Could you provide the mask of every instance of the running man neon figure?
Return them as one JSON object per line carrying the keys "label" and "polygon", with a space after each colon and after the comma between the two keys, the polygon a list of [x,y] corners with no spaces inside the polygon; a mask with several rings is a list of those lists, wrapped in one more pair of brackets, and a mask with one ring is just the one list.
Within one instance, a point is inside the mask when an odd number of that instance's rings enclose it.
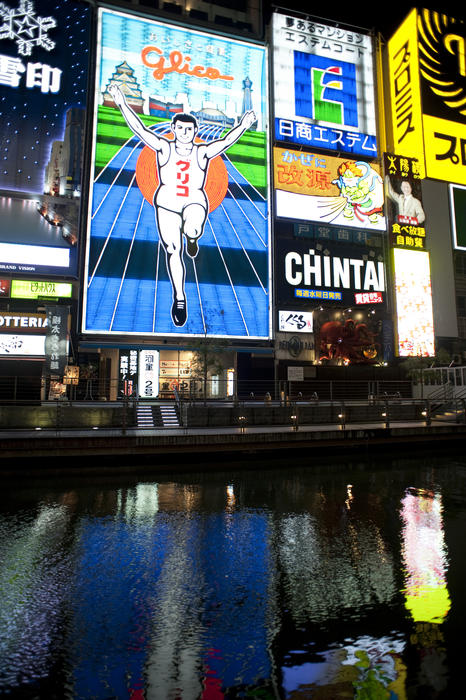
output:
{"label": "running man neon figure", "polygon": [[171,122],[171,130],[174,136],[173,140],[158,136],[145,126],[127,102],[120,88],[114,84],[110,84],[108,91],[134,134],[157,154],[159,185],[154,196],[155,214],[161,241],[165,250],[167,267],[173,289],[172,319],[176,326],[183,326],[187,319],[187,304],[185,292],[185,279],[186,273],[183,255],[183,233],[186,238],[186,252],[193,259],[198,255],[198,240],[202,236],[208,213],[208,202],[204,189],[209,161],[224,152],[240,138],[256,121],[256,115],[252,110],[245,113],[238,124],[222,138],[208,143],[195,144],[194,140],[198,131],[197,121],[194,116],[182,113],[174,116]]}

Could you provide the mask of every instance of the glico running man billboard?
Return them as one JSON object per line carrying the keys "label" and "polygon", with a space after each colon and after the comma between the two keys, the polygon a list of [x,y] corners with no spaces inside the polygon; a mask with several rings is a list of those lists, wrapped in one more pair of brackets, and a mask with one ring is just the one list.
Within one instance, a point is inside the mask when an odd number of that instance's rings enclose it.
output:
{"label": "glico running man billboard", "polygon": [[310,19],[298,18],[275,13],[273,17],[273,48],[275,135],[276,141],[294,143],[313,148],[328,149],[373,158],[377,156],[372,39],[370,35],[336,26],[332,26]]}
{"label": "glico running man billboard", "polygon": [[83,326],[83,332],[149,335],[188,335],[269,338],[269,221],[267,167],[267,127],[266,52],[264,47],[108,10],[99,11],[99,54],[97,67],[94,159],[90,201]]}
{"label": "glico running man billboard", "polygon": [[88,75],[88,59],[90,14],[88,5],[72,0],[10,0],[0,4],[0,273],[77,276],[77,255],[86,98]]}

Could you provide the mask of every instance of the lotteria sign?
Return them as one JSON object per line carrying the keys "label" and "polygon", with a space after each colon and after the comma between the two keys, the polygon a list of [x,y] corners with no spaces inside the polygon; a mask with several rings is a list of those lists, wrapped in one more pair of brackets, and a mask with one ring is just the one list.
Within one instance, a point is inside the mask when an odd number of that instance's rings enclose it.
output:
{"label": "lotteria sign", "polygon": [[363,250],[350,247],[336,245],[331,247],[319,245],[311,247],[303,241],[279,241],[277,245],[277,284],[277,293],[280,301],[294,302],[298,299],[307,300],[312,299],[353,305],[356,292],[385,292],[385,277],[384,262],[381,254],[371,250]]}
{"label": "lotteria sign", "polygon": [[91,187],[84,301],[83,332],[128,335],[174,335],[265,338],[270,336],[268,164],[267,126],[267,55],[264,47],[101,8],[99,16],[94,132],[94,157]]}
{"label": "lotteria sign", "polygon": [[370,35],[325,24],[321,22],[298,18],[275,13],[273,17],[273,58],[274,80],[275,140],[369,157],[377,157],[377,152],[373,68],[373,43]]}

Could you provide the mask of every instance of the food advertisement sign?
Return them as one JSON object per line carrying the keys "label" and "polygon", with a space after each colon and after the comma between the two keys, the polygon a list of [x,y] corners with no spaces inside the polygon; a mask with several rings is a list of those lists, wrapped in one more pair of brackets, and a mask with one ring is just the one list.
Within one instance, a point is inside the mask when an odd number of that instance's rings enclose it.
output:
{"label": "food advertisement sign", "polygon": [[422,201],[421,181],[419,169],[419,163],[416,159],[385,153],[384,157],[386,209],[390,242],[392,246],[419,250],[423,250],[426,244],[425,213]]}
{"label": "food advertisement sign", "polygon": [[267,126],[267,55],[264,47],[101,8],[99,15],[93,161],[82,331],[86,333],[129,335],[169,335],[266,338],[270,335],[268,161]]}
{"label": "food advertisement sign", "polygon": [[373,158],[377,156],[374,86],[373,47],[371,35],[316,21],[274,13],[273,18],[273,49],[275,140],[297,144],[309,147],[343,152]]}
{"label": "food advertisement sign", "polygon": [[88,75],[90,23],[89,5],[73,0],[9,0],[0,4],[0,148],[2,156],[0,170],[0,271],[5,273],[62,276],[77,276],[78,240],[86,100]]}

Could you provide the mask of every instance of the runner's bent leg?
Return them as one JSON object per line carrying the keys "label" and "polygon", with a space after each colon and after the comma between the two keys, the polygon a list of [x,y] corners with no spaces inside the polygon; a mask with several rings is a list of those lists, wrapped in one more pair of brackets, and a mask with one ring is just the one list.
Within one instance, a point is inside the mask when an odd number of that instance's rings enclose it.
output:
{"label": "runner's bent leg", "polygon": [[187,316],[185,292],[185,269],[183,257],[182,238],[181,229],[182,223],[182,219],[180,214],[156,206],[156,215],[159,233],[166,255],[167,268],[172,285],[173,294],[172,318],[175,325],[182,326],[186,321]]}
{"label": "runner's bent leg", "polygon": [[205,207],[197,203],[187,205],[182,211],[183,223],[183,233],[185,234],[187,241],[186,247],[188,255],[193,258],[197,257],[198,249],[198,240],[203,233],[205,223],[207,216],[207,211]]}

